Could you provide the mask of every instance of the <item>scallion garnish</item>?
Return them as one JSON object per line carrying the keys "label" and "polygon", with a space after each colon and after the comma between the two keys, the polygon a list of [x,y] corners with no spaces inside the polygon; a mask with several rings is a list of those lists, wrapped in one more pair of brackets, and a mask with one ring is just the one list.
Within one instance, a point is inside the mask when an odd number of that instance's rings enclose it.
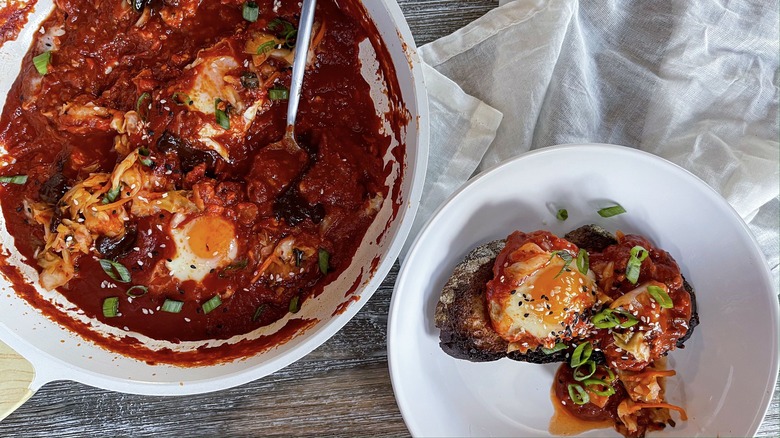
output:
{"label": "scallion garnish", "polygon": [[183,302],[169,299],[166,299],[161,307],[161,311],[172,313],[179,313],[183,306]]}
{"label": "scallion garnish", "polygon": [[266,304],[261,304],[257,309],[252,318],[252,321],[256,321],[262,313],[264,310],[266,306]]}
{"label": "scallion garnish", "polygon": [[606,218],[614,216],[621,214],[626,213],[626,211],[620,204],[613,206],[609,207],[598,210],[598,214],[602,217]]}
{"label": "scallion garnish", "polygon": [[229,272],[244,269],[248,264],[248,260],[244,259],[233,263],[229,265],[222,270],[219,275],[220,278],[225,278],[230,276],[233,274],[228,274]]}
{"label": "scallion garnish", "polygon": [[[606,397],[610,396],[615,393],[615,389],[606,382],[600,379],[587,379],[582,382],[586,385],[588,390],[600,396]],[[603,390],[596,389],[601,386],[607,388]]]}
{"label": "scallion garnish", "polygon": [[202,307],[204,314],[207,314],[216,308],[221,305],[222,301],[219,295],[216,295],[210,299],[203,304]]}
{"label": "scallion garnish", "polygon": [[277,86],[268,90],[268,95],[271,100],[285,100],[289,99],[289,91],[286,87]]}
{"label": "scallion garnish", "polygon": [[568,219],[568,211],[565,209],[559,209],[556,214],[556,218],[559,220],[564,221],[567,219]]}
{"label": "scallion garnish", "polygon": [[637,324],[639,320],[635,316],[629,312],[623,309],[617,308],[619,309],[613,309],[613,313],[622,316],[626,321],[620,321],[618,325],[623,328],[627,328]]}
{"label": "scallion garnish", "polygon": [[297,248],[293,248],[293,254],[295,262],[295,267],[300,267],[301,264],[303,259],[304,253],[304,252]]}
{"label": "scallion garnish", "polygon": [[570,367],[575,368],[581,365],[589,360],[592,353],[593,348],[591,342],[586,342],[577,346],[573,352],[570,362]]}
{"label": "scallion garnish", "polygon": [[568,391],[570,398],[574,403],[579,405],[583,405],[589,402],[590,398],[588,394],[581,385],[573,383],[568,385]]}
{"label": "scallion garnish", "polygon": [[149,158],[148,158],[150,154],[150,150],[148,148],[144,147],[140,147],[138,150],[139,158],[139,162],[148,167],[152,167],[153,163],[153,161]]}
{"label": "scallion garnish", "polygon": [[295,44],[295,40],[297,31],[293,25],[289,22],[280,18],[276,18],[270,22],[268,26],[268,30],[276,31],[278,30],[277,34],[286,41],[285,45],[289,48],[293,48]]}
{"label": "scallion garnish", "polygon": [[577,381],[582,381],[587,379],[594,375],[596,371],[596,363],[592,360],[587,360],[582,364],[574,369],[573,378]]}
{"label": "scallion garnish", "polygon": [[587,275],[589,268],[589,255],[585,249],[580,249],[577,256],[576,263],[578,269],[583,275]]}
{"label": "scallion garnish", "polygon": [[300,297],[297,295],[291,299],[289,306],[289,312],[292,313],[296,313],[300,310],[300,306],[299,303]]}
{"label": "scallion garnish", "polygon": [[103,315],[108,318],[116,317],[118,313],[118,297],[107,297],[103,302]]}
{"label": "scallion garnish", "polygon": [[113,188],[107,192],[102,201],[102,204],[107,204],[115,201],[118,197],[121,191],[121,186],[118,185],[117,187]]}
{"label": "scallion garnish", "polygon": [[554,278],[557,278],[564,273],[573,260],[573,257],[567,251],[561,250],[557,250],[552,252],[550,259],[550,261],[557,255],[561,257],[564,261],[564,265],[558,273]]}
{"label": "scallion garnish", "polygon": [[44,75],[48,73],[48,68],[50,64],[51,54],[49,50],[38,55],[33,58],[33,63],[35,67],[39,74]]}
{"label": "scallion garnish", "polygon": [[542,352],[549,355],[562,350],[566,349],[567,347],[565,344],[561,343],[557,343],[551,348],[542,348]]}
{"label": "scallion garnish", "polygon": [[605,309],[600,312],[596,314],[591,318],[591,322],[595,327],[600,328],[611,328],[616,326],[621,322],[613,315],[613,311],[610,309]]}
{"label": "scallion garnish", "polygon": [[20,184],[25,184],[29,176],[25,175],[16,175],[14,176],[0,176],[0,183],[6,183],[17,184],[22,185]]}
{"label": "scallion garnish", "polygon": [[663,308],[673,308],[673,302],[669,295],[660,287],[651,285],[647,287],[648,292],[655,301]]}
{"label": "scallion garnish", "polygon": [[609,368],[605,366],[600,366],[608,373],[608,377],[605,377],[605,381],[609,383],[613,382],[614,381],[616,377],[613,371]]}
{"label": "scallion garnish", "polygon": [[[126,291],[126,295],[132,298],[137,298],[142,296],[148,293],[148,288],[146,286],[140,285],[135,285],[131,287]],[[135,290],[137,290],[142,291],[139,293],[133,293],[131,292]]]}
{"label": "scallion garnish", "polygon": [[318,254],[318,263],[320,271],[323,275],[328,274],[329,266],[329,261],[330,255],[327,251],[323,249],[319,249]]}
{"label": "scallion garnish", "polygon": [[269,52],[275,48],[276,44],[275,40],[270,40],[265,42],[259,46],[256,52],[258,55]]}
{"label": "scallion garnish", "polygon": [[647,250],[641,246],[636,245],[630,251],[630,257],[627,263],[625,274],[627,280],[628,280],[633,284],[637,283],[640,273],[641,262],[650,255]]}
{"label": "scallion garnish", "polygon": [[259,8],[257,4],[252,1],[248,1],[243,4],[243,9],[242,14],[244,19],[250,22],[254,22],[257,21],[259,14]]}
{"label": "scallion garnish", "polygon": [[175,104],[180,106],[185,105],[190,105],[192,102],[190,98],[187,94],[178,91],[173,93],[171,99]]}
{"label": "scallion garnish", "polygon": [[[139,97],[136,102],[136,111],[142,119],[145,121],[148,115],[148,111],[151,104],[151,94],[148,92],[143,92]],[[141,109],[141,105],[149,98],[149,104],[146,108],[146,115],[142,114]]]}
{"label": "scallion garnish", "polygon": [[230,120],[225,111],[219,108],[219,104],[223,101],[217,97],[215,100],[215,116],[217,124],[226,130],[230,130]]}
{"label": "scallion garnish", "polygon": [[128,283],[131,281],[131,277],[130,273],[126,267],[119,263],[111,260],[105,259],[100,259],[99,262],[100,266],[109,277],[116,281],[124,283]]}

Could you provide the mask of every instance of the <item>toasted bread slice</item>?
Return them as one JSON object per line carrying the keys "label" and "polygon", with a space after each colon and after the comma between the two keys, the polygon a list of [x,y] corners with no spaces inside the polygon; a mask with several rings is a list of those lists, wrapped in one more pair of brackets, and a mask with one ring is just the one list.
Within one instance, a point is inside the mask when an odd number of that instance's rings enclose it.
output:
{"label": "toasted bread slice", "polygon": [[[506,357],[515,360],[537,363],[564,362],[570,351],[563,350],[550,354],[544,353],[541,348],[523,353],[511,350],[510,343],[499,336],[493,328],[486,305],[485,293],[487,282],[493,278],[493,266],[496,258],[505,245],[505,240],[497,240],[485,244],[472,250],[462,262],[457,265],[452,275],[444,286],[435,311],[435,326],[440,329],[440,346],[448,354],[456,358],[477,362],[491,361]],[[616,238],[602,228],[594,225],[586,225],[566,234],[565,238],[579,247],[587,250],[600,252],[610,245],[617,243]],[[685,336],[678,340],[677,347],[682,348],[685,341],[689,338],[699,321],[693,288],[685,281],[684,286],[691,296],[692,314],[688,330]]]}

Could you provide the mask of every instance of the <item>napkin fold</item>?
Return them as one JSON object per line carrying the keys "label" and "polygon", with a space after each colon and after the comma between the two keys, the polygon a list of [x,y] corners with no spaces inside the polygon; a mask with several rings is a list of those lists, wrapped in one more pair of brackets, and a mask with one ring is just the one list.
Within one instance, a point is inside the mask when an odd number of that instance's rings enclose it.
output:
{"label": "napkin fold", "polygon": [[421,207],[411,233],[413,238],[437,207],[473,175],[513,156],[550,145],[583,142],[611,143],[641,149],[658,155],[691,171],[721,193],[745,220],[760,245],[777,282],[780,256],[780,144],[778,82],[780,67],[777,0],[745,0],[686,2],[613,0],[609,2],[580,2],[573,0],[518,0],[505,3],[463,28],[419,49],[430,100],[431,134],[429,165]]}

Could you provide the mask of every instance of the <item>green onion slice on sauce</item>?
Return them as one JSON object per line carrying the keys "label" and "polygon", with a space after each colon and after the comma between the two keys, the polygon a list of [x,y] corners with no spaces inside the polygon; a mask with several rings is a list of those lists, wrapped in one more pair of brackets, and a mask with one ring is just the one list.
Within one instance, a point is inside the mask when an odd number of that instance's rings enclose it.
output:
{"label": "green onion slice on sauce", "polygon": [[327,251],[323,249],[319,249],[318,254],[318,263],[320,271],[323,275],[328,274],[329,266],[329,261],[330,255]]}
{"label": "green onion slice on sauce", "polygon": [[119,197],[121,190],[121,186],[118,185],[117,187],[113,188],[107,192],[102,201],[103,204],[107,204],[113,202]]}
{"label": "green onion slice on sauce", "polygon": [[0,176],[0,183],[20,184],[25,184],[29,176],[25,175],[16,175],[14,176]]}
{"label": "green onion slice on sauce", "polygon": [[297,32],[296,28],[289,22],[280,18],[276,18],[270,22],[268,26],[269,30],[277,32],[277,33],[282,39],[287,40],[285,44],[288,48],[292,49],[295,44],[295,40]]}
{"label": "green onion slice on sauce", "polygon": [[613,311],[610,309],[605,309],[600,312],[594,315],[591,319],[591,321],[595,327],[600,328],[611,328],[616,326],[620,324],[620,321],[613,315]]}
{"label": "green onion slice on sauce", "polygon": [[648,292],[655,301],[663,308],[673,308],[673,302],[669,295],[660,287],[651,285],[647,287]]}
{"label": "green onion slice on sauce", "polygon": [[300,297],[297,295],[291,299],[289,306],[289,312],[292,313],[297,313],[300,309],[300,303],[299,305]]}
{"label": "green onion slice on sauce", "polygon": [[589,268],[589,256],[586,250],[580,249],[577,256],[576,263],[578,269],[583,275],[587,275]]}
{"label": "green onion slice on sauce", "polygon": [[630,257],[627,263],[625,274],[627,279],[633,284],[637,283],[640,272],[640,269],[642,261],[647,258],[649,254],[647,250],[641,246],[637,245],[630,250]]}
{"label": "green onion slice on sauce", "polygon": [[557,250],[552,252],[551,260],[557,255],[561,257],[564,261],[564,265],[559,272],[554,278],[557,278],[564,273],[573,260],[573,257],[567,251],[561,250]]}
{"label": "green onion slice on sauce", "polygon": [[185,93],[176,91],[172,95],[171,99],[175,104],[180,106],[193,104],[189,96]]}
{"label": "green onion slice on sauce", "polygon": [[215,101],[215,116],[217,124],[226,130],[230,130],[230,121],[225,111],[220,109],[218,104],[222,102],[222,100],[218,98]]}
{"label": "green onion slice on sauce", "polygon": [[257,309],[252,318],[252,321],[257,321],[257,320],[266,308],[266,304],[261,304]]}
{"label": "green onion slice on sauce", "polygon": [[294,257],[296,267],[300,267],[301,264],[303,260],[304,252],[301,250],[297,248],[293,248],[292,252]]}
{"label": "green onion slice on sauce", "polygon": [[285,100],[289,99],[289,90],[284,87],[279,86],[269,89],[268,92],[269,98],[272,100]]}
{"label": "green onion slice on sauce", "polygon": [[245,260],[240,260],[229,265],[222,270],[219,275],[220,278],[225,278],[229,277],[234,274],[229,274],[230,272],[240,270],[245,268],[248,264],[248,260],[244,259]]}
{"label": "green onion slice on sauce", "polygon": [[559,209],[556,214],[556,218],[559,220],[564,221],[567,219],[568,219],[568,211],[565,209]]}
{"label": "green onion slice on sauce", "polygon": [[588,360],[579,366],[574,369],[573,376],[576,381],[582,381],[588,379],[595,374],[596,370],[596,363],[592,360]]}
{"label": "green onion slice on sauce", "polygon": [[[615,393],[615,389],[605,381],[600,379],[587,379],[582,382],[586,385],[588,390],[600,396],[607,397]],[[597,389],[600,387],[605,387],[604,390]]]}
{"label": "green onion slice on sauce", "polygon": [[118,314],[118,297],[107,297],[103,302],[102,311],[103,309],[103,315],[108,318],[116,317]]}
{"label": "green onion slice on sauce", "polygon": [[149,158],[148,158],[150,154],[150,150],[148,148],[144,147],[140,147],[138,150],[139,157],[139,161],[144,165],[148,167],[150,167],[153,165],[153,161]]}
{"label": "green onion slice on sauce", "polygon": [[600,216],[606,218],[626,213],[626,210],[620,205],[618,204],[613,206],[600,209],[597,212]]}
{"label": "green onion slice on sauce", "polygon": [[[126,291],[126,295],[132,298],[137,298],[142,296],[148,293],[148,288],[146,286],[140,285],[135,285],[131,287]],[[140,292],[132,292],[136,290]]]}
{"label": "green onion slice on sauce", "polygon": [[552,348],[542,348],[542,352],[549,355],[562,350],[566,349],[568,347],[564,344],[560,342],[555,344]]}
{"label": "green onion slice on sauce", "polygon": [[259,8],[257,4],[252,1],[248,1],[243,4],[242,17],[249,22],[253,22],[257,21],[259,14]]}
{"label": "green onion slice on sauce", "polygon": [[204,314],[207,314],[222,304],[222,303],[221,299],[219,295],[216,295],[210,299],[203,304],[202,307]]}
{"label": "green onion slice on sauce", "polygon": [[619,322],[618,325],[623,328],[627,328],[637,324],[638,320],[634,315],[627,311],[623,309],[613,309],[613,313],[621,316],[625,318],[625,321]]}
{"label": "green onion slice on sauce", "polygon": [[111,260],[105,259],[100,259],[99,263],[101,267],[108,276],[114,280],[123,283],[128,283],[131,281],[131,277],[130,273],[126,267],[119,263]]}
{"label": "green onion slice on sauce", "polygon": [[605,381],[609,383],[613,382],[616,378],[615,373],[609,368],[605,366],[601,366],[599,367],[603,369],[608,373],[608,377],[605,377]]}
{"label": "green onion slice on sauce", "polygon": [[570,399],[576,404],[580,405],[584,405],[590,401],[590,397],[581,385],[572,383],[568,385],[568,391]]}
{"label": "green onion slice on sauce", "polygon": [[39,74],[44,75],[48,73],[48,68],[50,64],[51,54],[49,50],[38,55],[33,58],[33,63],[35,67]]}
{"label": "green onion slice on sauce", "polygon": [[181,301],[166,299],[161,307],[161,311],[172,313],[179,313],[183,306],[183,302]]}
{"label": "green onion slice on sauce", "polygon": [[570,366],[575,369],[589,360],[592,353],[593,348],[591,342],[586,342],[577,346],[573,352],[570,362]]}
{"label": "green onion slice on sauce", "polygon": [[275,40],[270,40],[265,42],[259,46],[256,52],[258,55],[269,52],[275,48],[276,44]]}

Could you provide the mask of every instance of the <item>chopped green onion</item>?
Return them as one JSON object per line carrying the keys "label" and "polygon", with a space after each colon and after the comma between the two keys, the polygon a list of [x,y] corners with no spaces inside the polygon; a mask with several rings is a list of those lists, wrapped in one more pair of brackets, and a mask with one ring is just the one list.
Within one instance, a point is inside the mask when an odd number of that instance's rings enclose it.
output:
{"label": "chopped green onion", "polygon": [[556,214],[556,218],[559,220],[564,221],[567,219],[568,219],[568,211],[565,209],[559,209]]}
{"label": "chopped green onion", "polygon": [[252,1],[248,1],[243,4],[243,9],[242,14],[244,19],[250,22],[254,22],[257,21],[259,14],[259,8],[257,4]]}
{"label": "chopped green onion", "polygon": [[[148,293],[148,289],[146,286],[140,285],[135,285],[131,287],[126,291],[126,295],[131,297],[133,298],[137,298],[142,296]],[[131,293],[131,292],[136,289],[137,289],[143,292],[137,294]]]}
{"label": "chopped green onion", "polygon": [[296,313],[300,310],[299,301],[300,299],[298,295],[295,295],[291,300],[289,306],[289,312],[292,313]]}
{"label": "chopped green onion", "polygon": [[[587,360],[581,365],[575,368],[573,374],[573,378],[577,381],[581,381],[585,380],[589,378],[595,374],[596,368],[596,363],[592,360]],[[582,374],[586,371],[585,368],[587,368],[587,374]]]}
{"label": "chopped green onion", "polygon": [[265,42],[259,46],[256,52],[257,55],[261,54],[266,53],[274,49],[276,45],[276,43],[274,40],[270,40]]}
{"label": "chopped green onion", "polygon": [[103,204],[107,204],[115,201],[118,197],[121,191],[121,186],[118,185],[117,187],[113,188],[108,192],[107,192],[102,201]]}
{"label": "chopped green onion", "polygon": [[220,278],[227,278],[233,274],[228,275],[227,273],[233,271],[244,269],[248,264],[248,260],[244,259],[233,263],[229,265],[222,270],[219,275]]}
{"label": "chopped green onion", "polygon": [[625,274],[626,278],[633,284],[637,283],[640,274],[641,262],[650,255],[647,250],[641,246],[636,245],[630,251],[630,257],[627,263]]}
{"label": "chopped green onion", "polygon": [[230,121],[225,111],[221,110],[218,105],[223,101],[217,97],[215,100],[215,116],[217,124],[226,130],[230,130]]}
{"label": "chopped green onion", "polygon": [[103,302],[103,315],[108,318],[116,317],[118,314],[118,297],[108,297]]}
{"label": "chopped green onion", "polygon": [[626,211],[620,204],[613,206],[609,207],[598,210],[598,214],[602,217],[606,218],[626,213]]}
{"label": "chopped green onion", "polygon": [[139,158],[139,162],[148,167],[152,167],[154,163],[150,158]]}
{"label": "chopped green onion", "polygon": [[573,352],[570,363],[571,367],[575,368],[581,365],[589,360],[592,353],[593,348],[591,342],[586,342],[577,346]]}
{"label": "chopped green onion", "polygon": [[647,287],[648,292],[655,301],[663,308],[673,308],[673,302],[669,295],[660,287],[651,285]]}
{"label": "chopped green onion", "polygon": [[268,30],[276,31],[281,25],[281,28],[277,34],[287,41],[285,45],[289,48],[293,48],[295,44],[294,38],[296,37],[297,31],[293,25],[289,22],[280,18],[276,18],[270,22],[268,26]]}
{"label": "chopped green onion", "polygon": [[586,250],[580,249],[577,256],[576,263],[578,269],[583,275],[587,275],[589,268],[589,256]]}
{"label": "chopped green onion", "polygon": [[614,381],[616,377],[614,372],[609,368],[605,366],[600,366],[608,373],[608,377],[606,378],[605,379],[606,382],[610,383]]}
{"label": "chopped green onion", "polygon": [[100,259],[99,262],[100,265],[106,274],[111,278],[116,281],[124,283],[129,283],[131,280],[131,276],[129,270],[121,264],[117,262],[111,260],[105,259]]}
{"label": "chopped green onion", "polygon": [[614,327],[620,324],[620,321],[613,315],[613,311],[610,309],[605,309],[600,312],[594,315],[591,319],[591,323],[596,327],[601,329]]}
{"label": "chopped green onion", "polygon": [[293,248],[293,254],[295,261],[295,266],[299,268],[303,260],[304,252],[297,248]]}
{"label": "chopped green onion", "polygon": [[550,261],[557,255],[561,257],[565,261],[564,265],[558,273],[554,278],[557,278],[564,273],[573,260],[573,257],[567,251],[561,250],[557,250],[552,252],[552,256],[550,257]]}
{"label": "chopped green onion", "polygon": [[257,321],[257,320],[264,310],[266,306],[266,304],[261,304],[257,309],[252,318],[252,321]]}
{"label": "chopped green onion", "polygon": [[[176,91],[178,92],[174,92],[171,99],[175,104],[180,106],[185,105],[190,105],[192,102],[190,98],[187,94],[180,92]],[[183,96],[183,99],[178,98]]]}
{"label": "chopped green onion", "polygon": [[0,183],[6,183],[17,184],[22,185],[20,184],[25,184],[29,176],[25,175],[17,175],[15,176],[0,176]]}
{"label": "chopped green onion", "polygon": [[627,328],[637,324],[638,320],[634,315],[627,311],[623,309],[613,309],[613,312],[622,316],[627,319],[621,323],[620,321],[618,325],[623,328]]}
{"label": "chopped green onion", "polygon": [[222,303],[221,299],[219,295],[216,295],[210,299],[203,304],[202,307],[204,314],[207,314],[222,304]]}
{"label": "chopped green onion", "polygon": [[150,158],[147,157],[150,155],[150,151],[148,148],[144,147],[140,147],[138,150],[139,158],[139,162],[140,162],[144,165],[152,168],[153,162]]}
{"label": "chopped green onion", "polygon": [[149,0],[130,0],[131,5],[133,10],[138,13],[141,13],[144,9]]}
{"label": "chopped green onion", "polygon": [[568,391],[570,398],[574,403],[579,405],[583,405],[589,402],[590,398],[586,391],[578,384],[568,384]]}
{"label": "chopped green onion", "polygon": [[[600,396],[607,397],[615,393],[615,389],[610,385],[606,382],[600,379],[586,379],[583,383],[585,384],[588,390]],[[605,390],[598,390],[597,387],[602,386],[606,388]]]}
{"label": "chopped green onion", "polygon": [[33,63],[35,67],[39,74],[44,75],[48,73],[48,68],[50,64],[51,54],[49,50],[38,55],[33,58]]}
{"label": "chopped green onion", "polygon": [[180,313],[183,306],[183,302],[169,299],[166,299],[161,307],[161,311],[172,313]]}
{"label": "chopped green onion", "polygon": [[327,251],[323,249],[319,249],[318,254],[318,263],[320,271],[323,275],[327,274],[329,267],[329,261],[330,255]]}
{"label": "chopped green onion", "polygon": [[146,98],[151,99],[151,96],[149,92],[143,92],[139,97],[136,102],[136,112],[140,113],[141,104],[143,103]]}
{"label": "chopped green onion", "polygon": [[278,86],[268,90],[268,95],[271,100],[285,100],[289,99],[289,90],[284,87]]}
{"label": "chopped green onion", "polygon": [[565,344],[561,343],[557,343],[552,347],[554,348],[542,348],[542,352],[549,355],[562,350],[566,349],[567,347]]}

